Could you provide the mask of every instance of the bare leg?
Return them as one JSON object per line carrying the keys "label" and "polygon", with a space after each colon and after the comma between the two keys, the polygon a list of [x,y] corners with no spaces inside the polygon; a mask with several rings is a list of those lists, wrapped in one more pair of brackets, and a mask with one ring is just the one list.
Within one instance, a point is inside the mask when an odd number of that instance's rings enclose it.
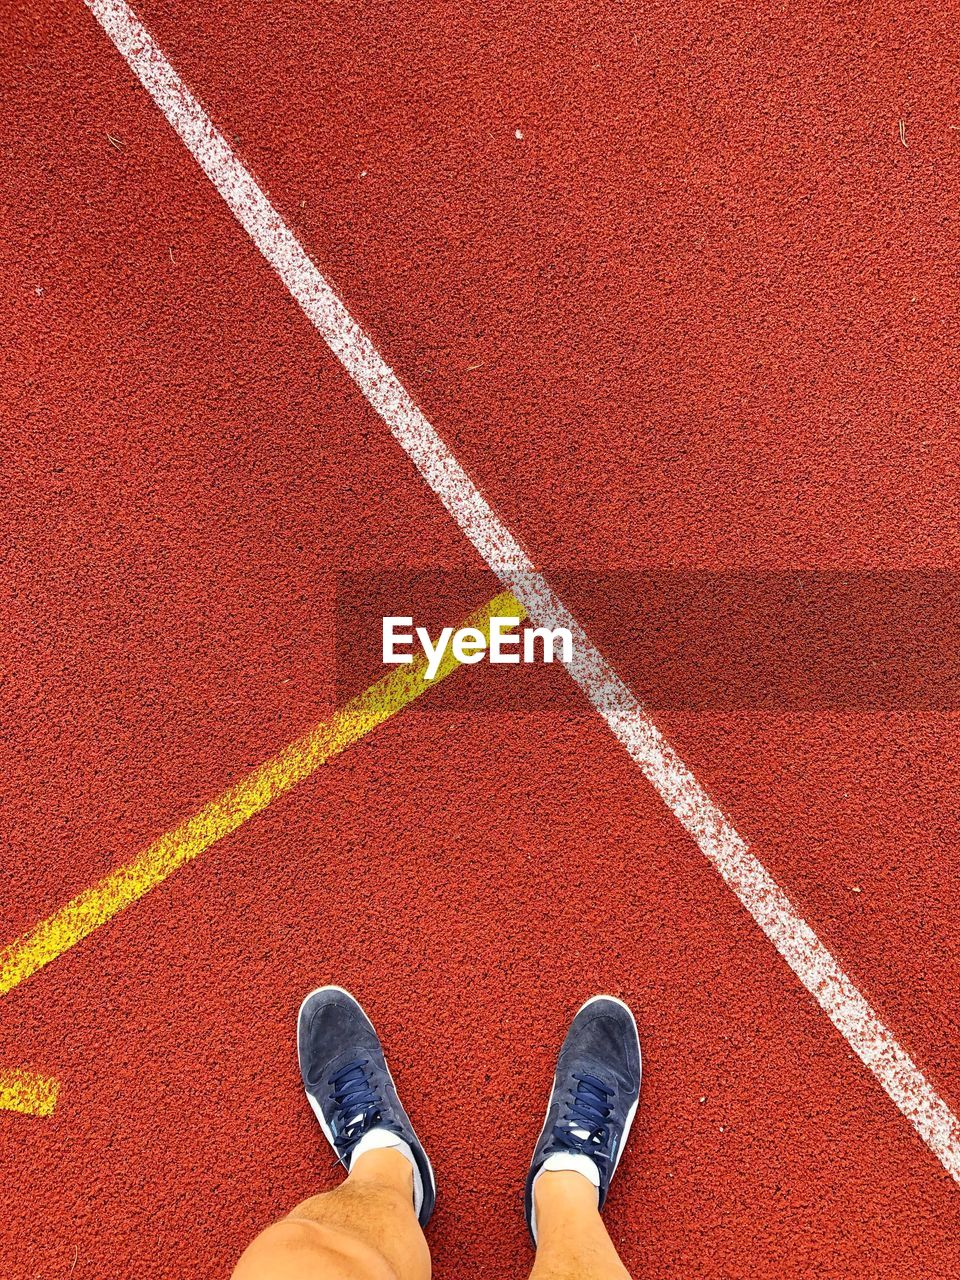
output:
{"label": "bare leg", "polygon": [[530,1280],[630,1280],[604,1225],[597,1207],[597,1192],[589,1181],[578,1173],[569,1171],[543,1172],[534,1186],[538,1244],[536,1258]]}
{"label": "bare leg", "polygon": [[431,1269],[429,1250],[414,1209],[412,1168],[410,1162],[395,1150],[373,1150],[357,1156],[346,1180],[336,1190],[309,1198],[295,1208],[289,1216],[265,1230],[246,1248],[233,1273],[233,1280],[429,1280]]}

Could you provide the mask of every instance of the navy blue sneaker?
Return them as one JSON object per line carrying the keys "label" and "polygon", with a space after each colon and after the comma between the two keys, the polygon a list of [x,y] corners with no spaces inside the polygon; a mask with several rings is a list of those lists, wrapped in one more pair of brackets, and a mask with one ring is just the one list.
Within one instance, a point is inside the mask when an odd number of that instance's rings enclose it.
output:
{"label": "navy blue sneaker", "polygon": [[533,1188],[536,1177],[543,1171],[574,1169],[588,1177],[597,1189],[599,1208],[603,1207],[611,1181],[627,1141],[639,1101],[642,1067],[640,1045],[635,1019],[627,1004],[610,996],[598,995],[587,1001],[576,1014],[561,1047],[544,1126],[537,1141],[526,1184],[525,1197],[526,1220],[535,1245],[537,1237]]}
{"label": "navy blue sneaker", "polygon": [[397,1145],[397,1138],[409,1148],[414,1166],[414,1201],[421,1227],[427,1225],[437,1196],[432,1166],[398,1097],[375,1029],[357,1001],[347,991],[331,985],[312,992],[301,1004],[298,1019],[298,1056],[305,1093],[325,1135],[348,1172],[358,1145],[363,1139],[363,1149]]}

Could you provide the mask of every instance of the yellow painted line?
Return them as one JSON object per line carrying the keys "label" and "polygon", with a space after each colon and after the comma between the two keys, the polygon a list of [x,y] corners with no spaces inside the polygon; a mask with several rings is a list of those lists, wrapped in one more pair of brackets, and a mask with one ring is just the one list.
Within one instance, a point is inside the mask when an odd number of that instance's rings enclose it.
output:
{"label": "yellow painted line", "polygon": [[[331,720],[316,726],[273,758],[260,765],[199,811],[148,846],[130,862],[116,869],[0,951],[0,995],[5,994],[67,951],[212,845],[224,838],[335,756],[350,747],[460,666],[449,645],[433,680],[425,680],[426,658],[421,658],[390,673],[336,712]],[[461,626],[474,626],[488,635],[492,616],[526,616],[526,611],[511,593],[504,591],[469,617]]]}
{"label": "yellow painted line", "polygon": [[35,1116],[48,1116],[53,1114],[60,1088],[58,1080],[21,1069],[0,1069],[0,1110],[12,1111]]}

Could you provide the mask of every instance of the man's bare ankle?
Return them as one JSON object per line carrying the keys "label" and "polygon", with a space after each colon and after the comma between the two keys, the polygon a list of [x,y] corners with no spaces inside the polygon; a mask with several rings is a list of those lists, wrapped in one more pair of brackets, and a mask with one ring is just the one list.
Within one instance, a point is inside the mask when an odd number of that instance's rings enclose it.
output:
{"label": "man's bare ankle", "polygon": [[373,1183],[401,1192],[413,1199],[413,1169],[411,1163],[404,1155],[392,1148],[384,1148],[362,1152],[352,1162],[349,1176],[349,1180],[358,1182]]}
{"label": "man's bare ankle", "polygon": [[573,1170],[544,1171],[536,1180],[533,1191],[538,1220],[554,1210],[596,1212],[598,1203],[597,1189],[585,1176]]}

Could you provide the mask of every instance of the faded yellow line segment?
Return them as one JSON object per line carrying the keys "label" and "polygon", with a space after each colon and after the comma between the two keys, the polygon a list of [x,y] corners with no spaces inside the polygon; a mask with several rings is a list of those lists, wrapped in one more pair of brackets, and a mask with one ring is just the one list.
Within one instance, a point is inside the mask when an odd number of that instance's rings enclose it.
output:
{"label": "faded yellow line segment", "polygon": [[[449,645],[433,680],[425,680],[426,657],[399,668],[350,701],[327,722],[320,724],[238,781],[201,810],[149,845],[130,862],[116,869],[0,951],[0,996],[10,991],[150,891],[191,860],[242,825],[321,766],[372,731],[460,666]],[[490,618],[496,616],[526,617],[526,610],[512,594],[504,591],[460,624],[479,628],[489,640]]]}
{"label": "faded yellow line segment", "polygon": [[58,1080],[21,1069],[0,1069],[0,1110],[12,1111],[27,1115],[50,1116],[54,1111],[60,1088]]}

